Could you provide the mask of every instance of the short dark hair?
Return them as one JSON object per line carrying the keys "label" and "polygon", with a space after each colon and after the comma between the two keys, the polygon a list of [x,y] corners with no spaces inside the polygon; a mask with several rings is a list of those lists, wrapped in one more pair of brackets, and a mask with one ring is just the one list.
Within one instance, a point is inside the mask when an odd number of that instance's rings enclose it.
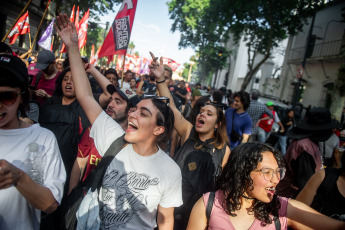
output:
{"label": "short dark hair", "polygon": [[217,90],[212,94],[213,98],[213,102],[214,101],[218,103],[222,103],[223,95],[221,91]]}
{"label": "short dark hair", "polygon": [[104,76],[106,76],[108,74],[114,74],[116,77],[118,81],[119,79],[119,78],[118,74],[116,70],[112,68],[109,68],[109,69],[105,71]]}
{"label": "short dark hair", "polygon": [[240,92],[236,92],[233,96],[233,98],[238,97],[239,97],[242,104],[243,104],[244,110],[247,110],[250,104],[250,97],[248,93],[244,91],[238,91]]}

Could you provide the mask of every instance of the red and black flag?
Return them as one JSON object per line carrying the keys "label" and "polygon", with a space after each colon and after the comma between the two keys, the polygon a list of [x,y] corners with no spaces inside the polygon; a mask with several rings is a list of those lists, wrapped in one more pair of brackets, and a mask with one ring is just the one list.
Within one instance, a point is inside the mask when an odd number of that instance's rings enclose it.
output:
{"label": "red and black flag", "polygon": [[121,55],[125,55],[127,51],[128,46],[130,39],[131,32],[134,20],[137,4],[137,0],[124,0],[107,35],[105,39],[99,54],[99,58],[106,56],[112,56],[116,54]]}

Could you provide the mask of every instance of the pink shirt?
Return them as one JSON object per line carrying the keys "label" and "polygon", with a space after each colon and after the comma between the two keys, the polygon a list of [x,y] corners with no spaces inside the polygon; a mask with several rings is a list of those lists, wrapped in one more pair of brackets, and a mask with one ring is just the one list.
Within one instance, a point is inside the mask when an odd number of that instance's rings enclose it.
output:
{"label": "pink shirt", "polygon": [[[229,216],[224,210],[221,205],[224,199],[223,193],[219,189],[216,193],[209,223],[209,230],[235,230],[235,228],[232,224]],[[281,230],[287,229],[287,219],[286,214],[287,212],[288,198],[278,197],[281,204],[279,211],[279,218],[281,225]],[[249,229],[255,229],[276,230],[274,222],[269,225],[264,226],[266,227],[261,226],[261,222],[256,218],[253,223]],[[210,193],[203,194],[204,203],[206,208],[208,200]]]}

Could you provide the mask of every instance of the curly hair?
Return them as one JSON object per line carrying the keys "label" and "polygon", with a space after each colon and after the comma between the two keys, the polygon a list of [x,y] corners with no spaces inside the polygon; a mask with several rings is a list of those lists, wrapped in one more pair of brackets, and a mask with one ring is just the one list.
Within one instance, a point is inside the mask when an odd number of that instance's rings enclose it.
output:
{"label": "curly hair", "polygon": [[57,78],[55,82],[55,89],[53,95],[54,96],[63,96],[62,86],[62,82],[64,77],[66,74],[67,73],[71,71],[69,67],[68,67],[62,71]]}
{"label": "curly hair", "polygon": [[246,111],[248,108],[250,104],[250,97],[248,93],[244,91],[238,91],[240,92],[236,92],[233,96],[233,98],[239,97],[241,102],[243,105],[243,109]]}
{"label": "curly hair", "polygon": [[[280,153],[275,149],[268,145],[260,143],[245,143],[236,147],[231,153],[227,163],[220,174],[217,179],[216,186],[217,190],[221,190],[223,193],[225,198],[223,204],[222,204],[225,211],[231,216],[236,216],[235,212],[241,208],[241,200],[247,190],[254,190],[253,181],[251,178],[250,173],[257,168],[258,163],[263,160],[262,152],[272,152],[280,168],[283,164]],[[252,208],[255,218],[259,220],[263,226],[273,223],[269,215],[273,215],[273,220],[275,220],[279,217],[278,212],[280,205],[277,195],[275,195],[270,203],[266,203],[254,198],[254,200]]]}

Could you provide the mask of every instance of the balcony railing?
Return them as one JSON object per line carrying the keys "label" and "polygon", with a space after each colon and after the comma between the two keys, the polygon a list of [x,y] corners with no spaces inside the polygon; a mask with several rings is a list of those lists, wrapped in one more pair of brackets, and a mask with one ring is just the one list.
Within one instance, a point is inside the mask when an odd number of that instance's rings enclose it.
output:
{"label": "balcony railing", "polygon": [[[314,47],[312,51],[312,55],[307,58],[318,58],[325,57],[336,56],[340,54],[342,44],[342,40],[336,40],[338,41],[334,41],[322,43],[314,45]],[[291,49],[289,57],[289,60],[303,59],[306,48],[307,47],[301,47],[299,48]]]}

